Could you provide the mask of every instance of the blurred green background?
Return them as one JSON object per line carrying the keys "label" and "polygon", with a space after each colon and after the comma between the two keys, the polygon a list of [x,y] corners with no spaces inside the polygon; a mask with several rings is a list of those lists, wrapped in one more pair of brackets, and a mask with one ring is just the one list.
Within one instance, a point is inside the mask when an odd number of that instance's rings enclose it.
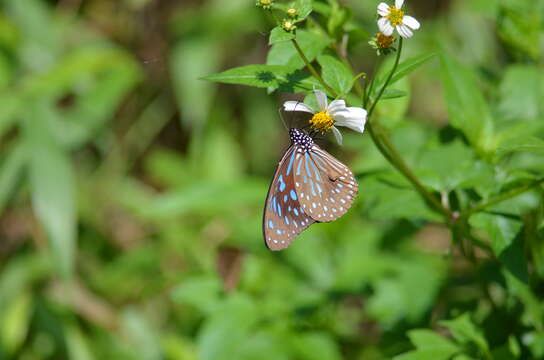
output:
{"label": "blurred green background", "polygon": [[[295,359],[299,360],[388,359],[403,354],[398,359],[542,358],[544,351],[543,262],[542,232],[532,235],[531,278],[530,286],[504,273],[496,259],[477,252],[478,264],[472,264],[452,249],[448,228],[434,222],[440,219],[388,165],[365,135],[345,132],[345,147],[339,148],[329,141],[326,146],[360,176],[360,195],[347,215],[331,224],[311,226],[284,252],[274,254],[265,248],[261,233],[261,215],[268,184],[289,138],[277,114],[282,101],[302,96],[267,94],[265,90],[202,81],[197,78],[236,66],[267,62],[268,33],[275,23],[248,0],[4,0],[0,2],[0,359],[182,359]],[[504,128],[523,120],[526,125],[518,134],[543,134],[543,1],[503,0],[409,0],[409,13],[419,19],[423,27],[405,45],[404,58],[427,52],[448,52],[479,77],[474,82],[491,105],[493,117]],[[493,183],[457,177],[473,170],[476,156],[450,125],[438,61],[434,59],[395,87],[409,92],[409,96],[384,102],[378,109],[379,118],[392,131],[394,142],[431,188],[454,190],[470,182],[493,191]],[[366,43],[376,28],[376,1],[354,0],[341,2],[350,8],[351,21],[369,30],[353,32],[349,51],[356,70],[372,72],[379,60]],[[524,154],[514,160],[526,173],[543,171],[542,157]],[[540,196],[533,193],[516,202],[521,209],[540,208]],[[505,221],[499,228],[516,235],[522,226]]]}

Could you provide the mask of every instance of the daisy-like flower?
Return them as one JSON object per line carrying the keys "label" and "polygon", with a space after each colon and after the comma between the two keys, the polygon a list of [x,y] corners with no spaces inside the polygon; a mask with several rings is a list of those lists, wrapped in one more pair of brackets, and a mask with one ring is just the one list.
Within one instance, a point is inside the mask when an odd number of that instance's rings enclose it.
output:
{"label": "daisy-like flower", "polygon": [[325,93],[319,90],[313,90],[320,110],[316,111],[306,104],[296,101],[286,101],[283,106],[284,111],[301,111],[313,114],[309,122],[312,128],[323,133],[332,130],[337,142],[342,145],[342,135],[336,126],[344,126],[361,133],[363,133],[368,111],[359,107],[347,107],[344,100],[334,100],[329,104]]}
{"label": "daisy-like flower", "polygon": [[396,29],[400,36],[404,38],[409,38],[413,36],[413,30],[416,30],[420,28],[420,23],[413,17],[404,14],[404,11],[401,9],[404,3],[404,0],[395,0],[395,6],[390,6],[383,2],[378,5],[377,12],[381,17],[378,21],[379,30],[385,35],[390,37],[393,33],[394,29]]}

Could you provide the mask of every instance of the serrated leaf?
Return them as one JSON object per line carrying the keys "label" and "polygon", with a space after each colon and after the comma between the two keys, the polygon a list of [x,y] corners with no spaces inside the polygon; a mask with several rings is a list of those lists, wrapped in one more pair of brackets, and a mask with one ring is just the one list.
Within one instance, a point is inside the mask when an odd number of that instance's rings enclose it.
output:
{"label": "serrated leaf", "polygon": [[269,39],[269,45],[273,45],[273,44],[281,42],[288,41],[295,38],[295,36],[293,33],[285,31],[282,27],[276,27],[271,31]]}
{"label": "serrated leaf", "polygon": [[495,254],[499,257],[505,249],[510,246],[521,229],[522,225],[520,221],[505,216],[486,213],[481,213],[470,216],[469,223],[476,228],[485,230],[491,240],[491,245]]}
{"label": "serrated leaf", "polygon": [[306,92],[312,90],[314,87],[319,85],[315,79],[306,73],[289,66],[273,65],[248,65],[227,70],[223,72],[206,76],[201,79],[205,80],[224,83],[244,85],[265,88],[279,89],[284,92],[296,93],[297,92]]}
{"label": "serrated leaf", "polygon": [[296,0],[295,4],[295,8],[296,8],[298,12],[297,16],[298,14],[297,22],[306,19],[311,13],[313,9],[313,0]]}
{"label": "serrated leaf", "polygon": [[476,344],[481,352],[481,353],[485,354],[489,354],[489,346],[481,331],[473,324],[468,313],[466,313],[452,320],[445,320],[440,322],[440,325],[447,327],[451,331],[454,338],[459,342],[463,344],[472,343]]}
{"label": "serrated leaf", "polygon": [[481,91],[478,87],[475,76],[471,71],[460,64],[449,55],[444,54],[441,56],[442,72],[442,76],[445,92],[445,97],[448,109],[449,118],[452,125],[463,132],[473,146],[478,150],[484,153],[491,152],[494,148],[494,128],[490,111]]}
{"label": "serrated leaf", "polygon": [[335,90],[336,90],[338,94],[346,94],[351,91],[352,81],[353,76],[351,72],[341,61],[330,55],[322,55],[317,58],[317,60],[321,67],[322,71],[321,75],[322,75],[324,81]]}

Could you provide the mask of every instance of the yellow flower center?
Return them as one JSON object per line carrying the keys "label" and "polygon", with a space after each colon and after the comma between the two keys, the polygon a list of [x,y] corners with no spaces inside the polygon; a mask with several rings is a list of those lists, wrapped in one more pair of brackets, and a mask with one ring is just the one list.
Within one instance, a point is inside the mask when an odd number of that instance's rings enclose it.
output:
{"label": "yellow flower center", "polygon": [[404,13],[405,12],[400,9],[398,9],[394,6],[390,6],[389,9],[390,12],[387,16],[388,20],[389,19],[392,26],[397,26],[402,24]]}
{"label": "yellow flower center", "polygon": [[294,30],[296,27],[292,21],[288,20],[284,20],[283,24],[282,25],[283,29],[289,32]]}
{"label": "yellow flower center", "polygon": [[394,40],[394,36],[387,36],[380,32],[376,36],[376,43],[379,49],[386,49],[390,47],[392,44]]}
{"label": "yellow flower center", "polygon": [[315,114],[313,116],[310,120],[311,127],[321,132],[322,133],[324,133],[330,130],[334,124],[334,121],[330,115],[326,111],[322,111]]}
{"label": "yellow flower center", "polygon": [[271,5],[272,0],[260,0],[260,4],[263,6],[267,6]]}
{"label": "yellow flower center", "polygon": [[296,17],[298,12],[297,9],[293,8],[289,8],[287,11],[287,15],[292,18]]}

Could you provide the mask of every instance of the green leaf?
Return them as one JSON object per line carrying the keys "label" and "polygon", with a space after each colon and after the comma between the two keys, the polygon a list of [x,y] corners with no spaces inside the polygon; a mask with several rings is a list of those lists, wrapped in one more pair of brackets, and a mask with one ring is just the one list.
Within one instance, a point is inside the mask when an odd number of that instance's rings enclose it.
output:
{"label": "green leaf", "polygon": [[293,33],[285,31],[282,27],[276,27],[271,31],[269,39],[269,45],[272,45],[276,43],[281,42],[288,41],[295,38],[295,36]]}
{"label": "green leaf", "polygon": [[334,340],[329,334],[325,333],[313,332],[315,333],[297,334],[292,340],[292,345],[294,346],[297,359],[306,360],[338,360],[343,359],[336,343]]}
{"label": "green leaf", "polygon": [[324,81],[335,90],[339,94],[343,95],[348,93],[351,91],[352,81],[352,74],[350,70],[340,61],[334,57],[330,55],[322,55],[316,58],[322,69],[321,75],[322,75]]}
{"label": "green leaf", "polygon": [[390,99],[394,99],[404,97],[408,95],[408,92],[406,91],[396,89],[388,88],[384,91],[384,92],[381,98],[381,100]]}
{"label": "green leaf", "polygon": [[[298,69],[302,69],[306,65],[291,42],[280,42],[273,45],[267,56],[267,65],[284,65]],[[299,30],[297,33],[296,38],[299,45],[307,58],[311,62],[319,56],[332,41],[324,35],[304,30]]]}
{"label": "green leaf", "polygon": [[479,329],[472,322],[468,313],[466,313],[452,320],[445,320],[440,322],[440,325],[444,326],[450,329],[454,338],[462,344],[472,343],[476,344],[482,354],[486,354],[489,355],[489,347],[486,340]]}
{"label": "green leaf", "polygon": [[482,179],[489,175],[485,166],[481,166],[476,160],[472,151],[460,141],[455,141],[448,144],[433,146],[429,146],[422,152],[417,164],[417,168],[418,174],[424,183],[429,186],[438,191],[451,191],[460,186],[465,188],[477,185]]}
{"label": "green leaf", "polygon": [[429,330],[423,329],[416,329],[408,332],[408,336],[416,348],[416,350],[403,354],[394,358],[394,360],[447,360],[460,351],[460,348],[455,344],[449,340]]}
{"label": "green leaf", "polygon": [[0,311],[0,315],[2,315],[2,320],[0,323],[0,334],[1,344],[7,352],[9,354],[14,354],[24,342],[29,328],[32,312],[32,296],[27,292],[23,292],[4,308]]}
{"label": "green leaf", "polygon": [[72,272],[73,268],[76,237],[76,228],[77,218],[75,202],[75,181],[69,156],[55,140],[47,127],[43,118],[49,112],[42,106],[36,105],[31,108],[29,119],[25,119],[25,140],[30,160],[30,167],[29,172],[31,188],[32,204],[36,216],[46,231],[49,239],[53,256],[61,274],[68,277]]}
{"label": "green leaf", "polygon": [[427,53],[422,55],[408,59],[404,61],[400,62],[391,80],[390,85],[394,84],[399,80],[411,73],[431,59],[437,54],[435,53]]}
{"label": "green leaf", "polygon": [[242,345],[250,334],[250,328],[258,319],[259,313],[257,305],[245,294],[232,294],[213,315],[207,318],[198,335],[197,340],[198,345],[199,359],[206,360],[214,360],[223,358],[226,353],[230,358],[236,359]]}
{"label": "green leaf", "polygon": [[9,149],[3,162],[0,166],[0,214],[1,214],[9,201],[14,194],[15,191],[20,182],[18,181],[22,175],[23,169],[28,158],[24,144],[17,143],[13,148]]}
{"label": "green leaf", "polygon": [[536,66],[522,65],[512,65],[506,69],[500,87],[500,101],[498,114],[503,118],[507,120],[537,120],[539,115],[543,113],[544,107],[541,99],[544,94],[544,78],[540,69]]}
{"label": "green leaf", "polygon": [[501,40],[505,43],[506,47],[514,57],[523,61],[527,55],[534,60],[538,60],[541,55],[540,48],[534,44],[538,44],[541,35],[542,7],[535,6],[532,1],[522,1],[511,0],[507,1],[501,1],[501,15],[497,24],[497,31]]}
{"label": "green leaf", "polygon": [[220,302],[221,285],[218,278],[216,276],[208,275],[202,275],[200,276],[195,276],[187,279],[173,290],[171,294],[174,301],[181,304],[189,304],[193,306],[204,314],[210,314],[215,310]]}
{"label": "green leaf", "polygon": [[313,0],[296,0],[295,5],[295,7],[298,11],[298,15],[297,22],[305,19],[311,14],[313,6]]}
{"label": "green leaf", "polygon": [[221,48],[222,44],[220,40],[202,39],[199,37],[195,39],[185,39],[175,46],[171,51],[171,66],[172,78],[178,107],[181,113],[181,118],[183,122],[192,127],[199,127],[206,124],[216,90],[215,85],[205,81],[202,81],[198,78],[219,70],[221,59]]}
{"label": "green leaf", "polygon": [[217,74],[209,75],[203,78],[205,80],[233,84],[237,84],[265,88],[281,89],[280,91],[293,93],[300,92],[306,92],[312,90],[314,87],[319,85],[316,80],[306,73],[288,66],[272,65],[248,65],[227,70]]}
{"label": "green leaf", "polygon": [[[389,86],[393,85],[395,83],[403,78],[415,70],[429,60],[433,58],[437,54],[433,53],[428,53],[412,58],[408,59],[399,63],[396,70],[391,79]],[[392,69],[394,62],[394,58],[389,58],[380,69],[374,83],[373,90],[373,95],[377,94],[383,86]]]}
{"label": "green leaf", "polygon": [[490,112],[487,104],[477,84],[476,78],[472,72],[460,64],[448,55],[444,54],[441,56],[442,72],[442,77],[444,85],[446,101],[451,124],[456,128],[462,131],[473,146],[479,151],[486,153],[491,152],[495,148],[494,139],[494,128]]}
{"label": "green leaf", "polygon": [[415,219],[439,220],[441,216],[430,210],[419,194],[403,181],[397,182],[397,178],[392,179],[383,176],[368,177],[361,182],[360,187],[366,189],[367,196],[363,205],[365,210],[371,218],[382,219],[408,218]]}
{"label": "green leaf", "polygon": [[485,213],[477,213],[479,214],[472,215],[469,220],[470,224],[476,228],[485,230],[491,240],[491,245],[495,254],[499,257],[504,250],[510,246],[521,229],[522,226],[521,221],[504,216]]}
{"label": "green leaf", "polygon": [[506,142],[499,147],[497,151],[496,155],[500,157],[507,155],[513,152],[527,152],[536,154],[540,155],[544,155],[544,140],[534,137],[525,137],[519,138],[512,139]]}

